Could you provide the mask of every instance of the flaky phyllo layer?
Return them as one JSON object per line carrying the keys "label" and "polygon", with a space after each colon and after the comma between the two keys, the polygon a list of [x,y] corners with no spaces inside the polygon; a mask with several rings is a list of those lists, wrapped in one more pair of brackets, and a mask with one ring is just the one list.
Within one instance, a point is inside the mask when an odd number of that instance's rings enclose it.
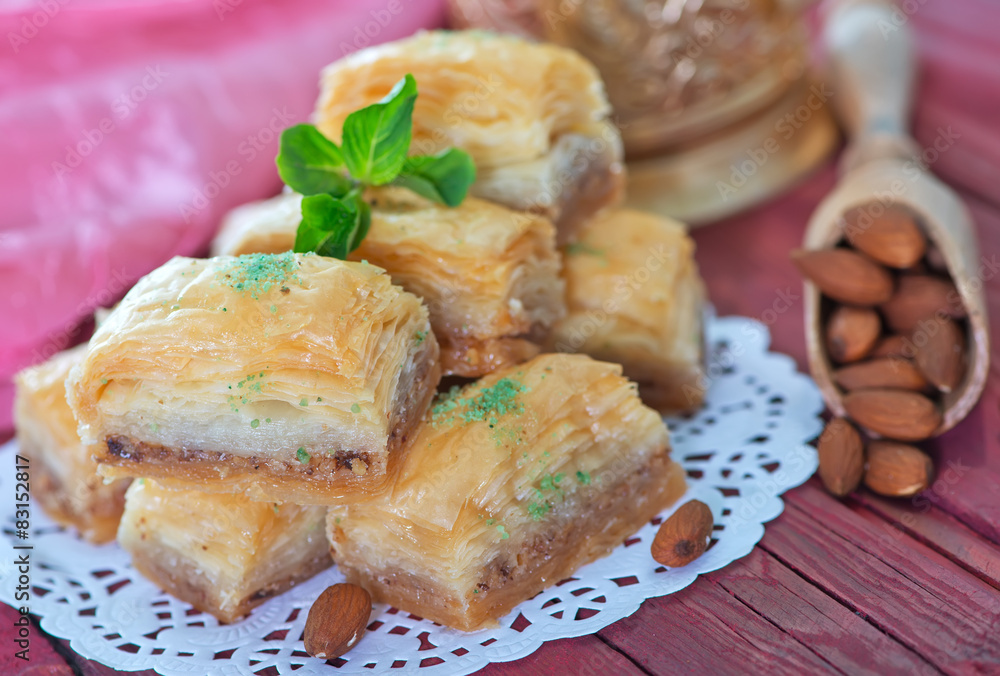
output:
{"label": "flaky phyllo layer", "polygon": [[247,492],[252,498],[318,504],[381,489],[387,482],[411,426],[423,413],[439,378],[438,351],[425,308],[418,298],[401,290],[375,265],[287,253],[204,259],[175,258],[140,281],[95,333],[83,362],[71,372],[67,391],[85,441],[98,445],[102,469],[108,476],[148,476],[172,485],[190,485],[206,491]]}
{"label": "flaky phyllo layer", "polygon": [[67,402],[65,382],[70,369],[84,358],[86,347],[80,346],[57,354],[47,361],[24,370],[15,377],[16,391],[14,411],[19,451],[30,459],[32,495],[55,521],[77,528],[86,539],[99,544],[113,540],[124,505],[124,495],[129,481],[121,480],[106,484],[97,473],[97,464],[91,457],[93,447],[82,444],[77,431],[77,423]]}
{"label": "flaky phyllo layer", "polygon": [[378,599],[446,624],[470,630],[501,615],[512,606],[571,573],[577,566],[604,554],[683,492],[683,477],[669,458],[667,429],[657,413],[643,405],[617,365],[598,362],[581,355],[542,355],[524,364],[495,373],[438,399],[415,438],[408,458],[390,492],[367,504],[332,507],[327,522],[335,559],[351,580],[360,581]]}
{"label": "flaky phyllo layer", "polygon": [[322,74],[322,89],[314,117],[321,132],[338,141],[345,118],[357,108],[379,101],[405,73],[412,73],[418,84],[419,95],[414,108],[412,153],[431,154],[453,146],[469,152],[478,167],[472,194],[517,209],[545,214],[557,224],[561,242],[570,239],[578,226],[601,207],[620,201],[625,183],[620,135],[608,119],[611,110],[596,68],[571,49],[534,43],[514,37],[475,32],[424,32],[410,38],[362,50],[328,66]]}
{"label": "flaky phyllo layer", "polygon": [[241,495],[209,494],[191,490],[169,490],[148,479],[134,482],[127,494],[126,508],[118,534],[119,543],[132,556],[133,564],[143,575],[178,598],[226,622],[235,621],[259,604],[332,565],[323,532],[324,507],[254,502]]}
{"label": "flaky phyllo layer", "polygon": [[[440,344],[443,373],[447,375],[478,376],[534,356],[552,324],[564,314],[563,282],[559,276],[560,258],[555,246],[554,226],[544,217],[516,212],[483,200],[469,197],[455,209],[437,205],[405,189],[388,187],[369,190],[366,195],[372,207],[372,223],[367,237],[350,257],[384,267],[395,282],[423,299],[429,310],[431,323]],[[300,218],[301,195],[287,193],[265,201],[246,205],[231,212],[213,246],[220,254],[273,253],[291,250]]]}
{"label": "flaky phyllo layer", "polygon": [[564,248],[567,314],[550,335],[549,348],[561,352],[583,352],[596,358],[623,364],[625,375],[639,383],[643,402],[662,410],[690,410],[701,406],[705,394],[702,316],[705,292],[694,256],[694,243],[681,223],[659,216],[632,210],[617,209],[605,211],[582,228],[578,241]]}

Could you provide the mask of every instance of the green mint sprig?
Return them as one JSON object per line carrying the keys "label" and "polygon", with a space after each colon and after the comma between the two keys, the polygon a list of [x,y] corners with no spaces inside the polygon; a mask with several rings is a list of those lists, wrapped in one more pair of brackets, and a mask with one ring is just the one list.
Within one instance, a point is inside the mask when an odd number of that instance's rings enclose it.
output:
{"label": "green mint sprig", "polygon": [[365,187],[391,184],[404,187],[430,200],[452,207],[462,204],[476,176],[475,164],[466,152],[453,148],[431,155],[408,156],[412,133],[412,112],[418,94],[414,77],[408,73],[381,101],[351,113],[344,122],[341,146],[329,140],[314,125],[302,124],[287,128],[282,134],[276,164],[282,180],[294,190],[302,194],[302,218],[296,234],[294,252],[315,252],[321,255],[344,259],[359,246],[369,230],[371,217],[370,207],[362,197]]}

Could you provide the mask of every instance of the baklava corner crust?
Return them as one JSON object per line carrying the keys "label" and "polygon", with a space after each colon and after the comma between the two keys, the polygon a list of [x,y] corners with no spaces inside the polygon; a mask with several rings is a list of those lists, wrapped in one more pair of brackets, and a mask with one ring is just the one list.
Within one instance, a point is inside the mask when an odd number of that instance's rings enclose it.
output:
{"label": "baklava corner crust", "polygon": [[71,368],[83,358],[87,345],[81,345],[57,354],[47,361],[22,371],[15,376],[14,418],[19,451],[31,461],[31,495],[54,521],[76,529],[87,540],[95,544],[104,544],[114,539],[123,509],[128,480],[105,484],[97,472],[97,464],[91,457],[94,448],[82,444],[77,432],[77,424],[66,398],[66,378]]}
{"label": "baklava corner crust", "polygon": [[620,366],[595,361],[583,355],[545,355],[493,374],[441,398],[414,439],[412,451],[390,494],[368,504],[331,506],[326,526],[333,556],[348,579],[365,587],[375,599],[466,632],[488,625],[527,598],[573,573],[580,565],[603,556],[685,492],[684,470],[670,459],[669,435],[660,415],[640,402],[633,385],[621,376]]}
{"label": "baklava corner crust", "polygon": [[705,290],[694,256],[694,243],[681,223],[661,216],[627,209],[606,210],[584,227],[578,241],[564,248],[563,276],[566,282],[567,315],[553,329],[546,347],[559,352],[581,352],[600,359],[622,364],[625,375],[637,382],[644,402],[663,412],[692,411],[703,405],[706,389],[704,375],[704,312]]}
{"label": "baklava corner crust", "polygon": [[153,480],[138,480],[128,491],[125,511],[118,532],[119,543],[130,555],[134,568],[165,591],[226,623],[234,622],[249,614],[252,609],[331,566],[332,562],[323,533],[324,507],[254,502],[242,495],[207,494],[196,490],[172,490]]}
{"label": "baklava corner crust", "polygon": [[246,492],[256,499],[321,504],[344,499],[362,499],[388,485],[408,435],[429,404],[440,376],[439,348],[431,331],[427,311],[418,298],[395,286],[377,266],[288,253],[202,260],[177,258],[140,281],[94,336],[85,360],[70,374],[70,397],[85,432],[95,438],[105,477],[138,476],[158,479],[174,488],[194,487],[213,492]]}

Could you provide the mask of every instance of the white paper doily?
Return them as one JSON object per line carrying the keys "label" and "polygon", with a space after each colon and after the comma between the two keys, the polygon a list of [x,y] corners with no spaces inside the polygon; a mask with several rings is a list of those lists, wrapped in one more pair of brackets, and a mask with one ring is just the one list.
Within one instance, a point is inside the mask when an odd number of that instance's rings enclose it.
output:
{"label": "white paper doily", "polygon": [[[765,532],[763,525],[783,510],[780,493],[805,481],[817,467],[816,451],[805,443],[820,433],[823,404],[815,385],[784,355],[767,352],[769,334],[764,326],[748,318],[709,318],[706,328],[710,383],[707,406],[689,419],[669,419],[674,456],[687,470],[690,488],[684,500],[696,498],[711,506],[716,521],[713,545],[703,556],[681,569],[665,569],[648,554],[660,517],[644,527],[609,556],[579,569],[575,576],[522,603],[494,628],[465,634],[381,605],[376,606],[368,633],[348,655],[329,664],[307,656],[300,641],[309,605],[325,587],[343,579],[335,567],[257,608],[247,620],[227,626],[160,591],[132,570],[127,555],[116,545],[92,546],[49,521],[36,503],[32,505],[29,539],[14,539],[14,444],[0,450],[1,533],[9,553],[13,544],[31,545],[31,609],[48,633],[69,640],[75,652],[119,670],[154,669],[163,675],[314,674],[468,674],[490,663],[514,660],[534,652],[544,641],[593,633],[635,612],[645,599],[680,591],[702,573],[716,570],[749,553]],[[0,558],[0,600],[17,607],[25,603],[14,600],[19,574],[6,554]]]}

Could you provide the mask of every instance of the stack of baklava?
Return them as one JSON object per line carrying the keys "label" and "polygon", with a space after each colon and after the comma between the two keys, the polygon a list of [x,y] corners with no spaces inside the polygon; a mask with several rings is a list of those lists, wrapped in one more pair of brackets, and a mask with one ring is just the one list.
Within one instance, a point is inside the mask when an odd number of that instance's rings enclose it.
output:
{"label": "stack of baklava", "polygon": [[370,233],[348,261],[292,252],[302,196],[290,193],[237,209],[226,219],[209,259],[175,258],[142,279],[99,326],[89,343],[20,374],[16,409],[21,448],[45,469],[37,497],[51,515],[99,543],[116,536],[139,570],[171,593],[224,621],[235,621],[261,602],[332,563],[379,601],[466,631],[486,625],[585,563],[605,554],[684,493],[683,473],[670,458],[668,432],[658,411],[690,410],[702,403],[702,287],[684,227],[662,218],[616,208],[624,188],[620,140],[594,67],[569,50],[486,34],[434,32],[356,53],[326,69],[314,122],[336,141],[346,114],[380,99],[406,72],[419,82],[411,152],[428,153],[454,146],[469,151],[478,169],[472,195],[455,209],[438,205],[399,187],[371,188],[365,195],[372,213]]}

